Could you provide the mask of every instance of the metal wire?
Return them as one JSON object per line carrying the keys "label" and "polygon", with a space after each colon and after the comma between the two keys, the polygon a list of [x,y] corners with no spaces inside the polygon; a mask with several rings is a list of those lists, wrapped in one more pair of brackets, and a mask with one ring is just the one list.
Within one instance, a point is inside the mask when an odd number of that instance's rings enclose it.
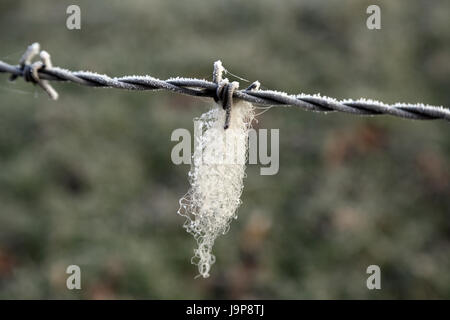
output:
{"label": "metal wire", "polygon": [[[214,98],[216,101],[225,99],[221,92],[228,94],[229,90],[221,90],[229,82],[221,77],[225,70],[218,60],[214,65],[213,82],[201,79],[183,78],[178,77],[166,80],[162,80],[149,76],[128,76],[112,78],[106,75],[82,71],[72,71],[52,66],[49,53],[40,51],[40,61],[32,62],[33,57],[39,53],[40,45],[34,42],[27,50],[17,66],[0,61],[0,73],[11,73],[11,80],[21,77],[28,81],[39,85],[55,100],[59,96],[47,81],[56,81],[71,82],[87,86],[113,88],[131,90],[166,90],[193,96]],[[313,95],[289,95],[282,92],[267,90],[259,90],[259,82],[255,82],[244,90],[232,90],[231,97],[244,100],[257,105],[268,106],[296,106],[309,111],[324,112],[341,112],[359,115],[380,115],[384,114],[404,118],[422,120],[442,119],[450,121],[450,109],[442,107],[419,104],[409,104],[399,103],[391,105],[364,99],[339,101],[335,99]]]}

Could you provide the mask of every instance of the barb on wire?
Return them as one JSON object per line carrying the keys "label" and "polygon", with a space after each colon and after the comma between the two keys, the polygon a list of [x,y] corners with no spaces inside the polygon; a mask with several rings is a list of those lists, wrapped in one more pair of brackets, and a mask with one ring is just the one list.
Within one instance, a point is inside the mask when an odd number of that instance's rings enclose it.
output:
{"label": "barb on wire", "polygon": [[149,76],[136,76],[112,77],[95,73],[82,71],[71,71],[57,67],[53,67],[48,52],[40,51],[40,61],[32,62],[33,58],[39,53],[40,45],[34,42],[27,50],[16,67],[0,60],[0,73],[7,73],[11,74],[10,80],[14,80],[18,77],[24,78],[26,82],[31,82],[40,86],[47,92],[52,99],[57,99],[58,95],[48,81],[58,81],[71,82],[86,86],[114,88],[132,90],[166,90],[193,96],[210,97],[222,102],[224,109],[229,110],[231,105],[230,97],[247,101],[257,105],[270,106],[296,106],[309,111],[326,112],[341,112],[362,115],[378,115],[385,114],[402,118],[423,120],[438,119],[450,120],[450,109],[439,106],[433,106],[421,104],[410,104],[398,103],[390,105],[375,101],[363,99],[357,100],[338,100],[317,95],[308,95],[304,94],[292,95],[276,91],[259,89],[259,82],[255,82],[245,89],[239,91],[237,82],[228,83],[228,79],[221,79],[225,70],[219,60],[214,65],[213,81],[179,77],[162,80]]}

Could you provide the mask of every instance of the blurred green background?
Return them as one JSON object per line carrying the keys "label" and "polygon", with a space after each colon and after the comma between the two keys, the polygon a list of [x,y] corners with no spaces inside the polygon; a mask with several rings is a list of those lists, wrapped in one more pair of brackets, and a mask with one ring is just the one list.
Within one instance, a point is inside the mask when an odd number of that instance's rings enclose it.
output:
{"label": "blurred green background", "polygon": [[[232,223],[229,233],[217,240],[214,252],[218,258],[209,279],[193,279],[198,270],[190,262],[195,243],[182,227],[184,219],[176,214],[179,198],[188,190],[188,165],[175,166],[170,159],[173,129],[193,127],[192,119],[210,108],[211,101],[163,92],[131,92],[109,89],[96,89],[61,83],[55,84],[61,99],[51,102],[44,92],[20,79],[12,84],[0,73],[0,298],[71,298],[80,299],[133,298],[158,299],[206,298],[309,299],[450,298],[450,145],[449,124],[443,121],[412,121],[382,116],[370,118],[341,114],[317,114],[294,108],[274,108],[260,116],[256,128],[280,128],[280,170],[276,176],[260,176],[258,165],[249,165],[238,219]],[[213,61],[221,59],[228,70],[251,81],[259,80],[263,87],[295,93],[319,93],[341,99],[365,97],[392,103],[400,101],[450,106],[450,1],[423,1],[311,1],[158,0],[146,1],[31,1],[1,0],[0,5],[0,60],[16,64],[27,46],[36,41],[52,55],[54,65],[75,70],[90,70],[114,76],[148,74],[163,79],[173,76],[189,76],[211,79]],[[366,7],[372,3],[381,6],[382,30],[371,31],[366,28]],[[74,263],[82,269],[82,290],[67,290],[65,268]],[[373,263],[382,267],[382,290],[366,289],[366,268]],[[66,7],[72,3],[81,6],[82,30],[66,29]]]}

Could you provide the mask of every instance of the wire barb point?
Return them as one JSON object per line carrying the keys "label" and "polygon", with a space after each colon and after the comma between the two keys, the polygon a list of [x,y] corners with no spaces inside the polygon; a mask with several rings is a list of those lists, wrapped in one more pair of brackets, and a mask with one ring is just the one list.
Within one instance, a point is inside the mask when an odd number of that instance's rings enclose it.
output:
{"label": "wire barb point", "polygon": [[[21,58],[19,62],[18,72],[11,75],[10,81],[14,81],[17,77],[22,76],[26,82],[31,82],[38,85],[49,95],[51,99],[56,100],[58,99],[58,94],[54,88],[50,84],[48,80],[41,79],[39,72],[41,70],[50,70],[52,66],[50,55],[45,51],[40,51],[40,44],[36,42],[30,45],[25,52]],[[32,62],[33,59],[38,53],[41,60],[40,61]]]}

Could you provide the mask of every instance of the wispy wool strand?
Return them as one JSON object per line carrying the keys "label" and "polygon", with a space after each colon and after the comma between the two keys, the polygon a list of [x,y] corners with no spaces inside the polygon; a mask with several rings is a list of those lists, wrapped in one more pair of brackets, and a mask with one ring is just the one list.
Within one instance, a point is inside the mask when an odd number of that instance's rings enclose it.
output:
{"label": "wispy wool strand", "polygon": [[226,233],[232,220],[237,217],[236,212],[241,202],[240,198],[243,190],[243,181],[245,174],[245,165],[247,158],[248,134],[254,115],[254,107],[248,102],[241,101],[233,105],[233,111],[231,115],[229,128],[225,131],[223,127],[227,112],[217,105],[203,115],[195,121],[195,146],[189,178],[191,187],[187,194],[180,200],[180,207],[178,213],[187,218],[184,226],[187,231],[193,235],[197,242],[198,246],[194,251],[192,262],[198,266],[199,274],[204,278],[208,277],[211,266],[215,261],[215,257],[212,253],[213,246],[217,237]]}

